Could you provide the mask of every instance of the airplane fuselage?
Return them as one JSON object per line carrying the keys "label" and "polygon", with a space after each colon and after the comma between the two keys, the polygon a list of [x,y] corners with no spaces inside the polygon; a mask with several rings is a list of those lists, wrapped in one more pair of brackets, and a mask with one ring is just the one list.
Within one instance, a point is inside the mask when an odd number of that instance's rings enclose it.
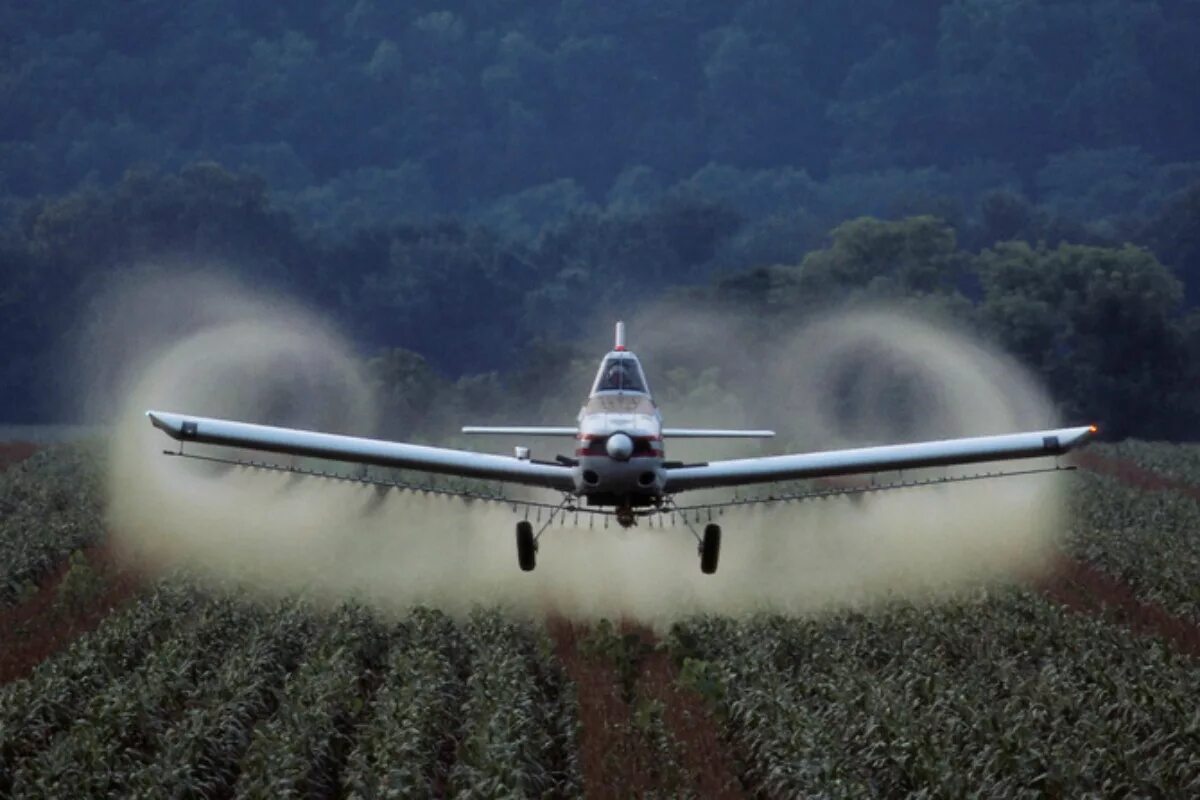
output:
{"label": "airplane fuselage", "polygon": [[634,507],[656,505],[661,501],[666,480],[661,415],[649,395],[644,393],[603,392],[592,395],[580,412],[575,454],[577,464],[574,471],[578,494],[585,496],[589,505],[609,505]]}
{"label": "airplane fuselage", "polygon": [[661,415],[650,393],[638,359],[620,344],[602,360],[590,396],[578,414],[574,474],[576,494],[585,498],[588,505],[616,507],[623,524],[631,519],[632,508],[660,505],[666,483],[665,456]]}

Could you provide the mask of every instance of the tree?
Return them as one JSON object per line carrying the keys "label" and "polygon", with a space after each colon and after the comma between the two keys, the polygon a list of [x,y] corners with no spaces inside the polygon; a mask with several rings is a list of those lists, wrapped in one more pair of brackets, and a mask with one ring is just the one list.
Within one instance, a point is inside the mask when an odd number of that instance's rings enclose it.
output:
{"label": "tree", "polygon": [[1004,242],[973,260],[985,293],[981,312],[1002,344],[1043,377],[1062,404],[1066,419],[1099,422],[1109,434],[1119,437],[1136,430],[1142,435],[1163,436],[1182,433],[1183,420],[1195,416],[1188,406],[1195,401],[1194,388],[1183,383],[1186,343],[1181,317],[1182,285],[1150,252],[1130,245],[1114,248],[1063,244],[1054,249]]}
{"label": "tree", "polygon": [[1140,238],[1148,244],[1163,262],[1175,270],[1175,274],[1185,283],[1187,304],[1193,307],[1200,303],[1200,181],[1171,197],[1158,214],[1148,222],[1140,233]]}
{"label": "tree", "polygon": [[708,275],[704,271],[722,244],[740,227],[740,216],[723,205],[678,195],[667,198],[652,210],[641,214],[584,212],[574,216],[559,227],[547,232],[538,242],[536,259],[544,281],[532,289],[531,295],[548,301],[535,303],[542,330],[560,334],[579,329],[581,316],[602,312],[605,328],[611,321],[612,309],[631,309],[676,284],[698,284]]}
{"label": "tree", "polygon": [[367,361],[366,368],[371,380],[383,428],[379,434],[398,438],[427,437],[440,433],[441,411],[450,393],[451,384],[433,369],[423,357],[416,353],[402,348],[386,348]]}
{"label": "tree", "polygon": [[940,219],[926,215],[892,222],[869,218],[862,218],[841,224],[830,233],[830,247],[808,254],[800,265],[796,289],[799,294],[826,299],[854,290],[880,296],[894,296],[902,294],[953,294],[957,289],[961,270],[954,231]]}
{"label": "tree", "polygon": [[431,225],[403,225],[389,232],[386,262],[357,269],[345,278],[351,284],[349,304],[355,315],[354,328],[361,339],[375,346],[402,346],[421,353],[440,369],[454,373],[486,370],[508,362],[517,351],[522,332],[513,325],[520,320],[521,302],[537,276],[524,248],[504,242],[493,232],[451,221]]}

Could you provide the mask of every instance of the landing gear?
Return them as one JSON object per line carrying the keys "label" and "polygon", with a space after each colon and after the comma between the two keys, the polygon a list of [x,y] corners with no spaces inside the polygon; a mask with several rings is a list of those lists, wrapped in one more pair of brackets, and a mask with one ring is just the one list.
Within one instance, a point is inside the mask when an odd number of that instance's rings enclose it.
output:
{"label": "landing gear", "polygon": [[699,551],[701,562],[701,569],[704,574],[713,574],[717,570],[721,538],[721,529],[719,525],[710,522],[705,528]]}
{"label": "landing gear", "polygon": [[516,526],[516,538],[519,564],[522,571],[528,572],[534,570],[536,563],[537,544],[533,532],[532,524],[528,521],[519,521]]}

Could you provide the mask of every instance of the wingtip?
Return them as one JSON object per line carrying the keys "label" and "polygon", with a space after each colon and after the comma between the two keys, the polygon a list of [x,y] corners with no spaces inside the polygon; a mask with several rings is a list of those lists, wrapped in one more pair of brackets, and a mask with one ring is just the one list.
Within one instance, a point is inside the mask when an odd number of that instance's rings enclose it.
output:
{"label": "wingtip", "polygon": [[169,418],[171,415],[155,410],[148,410],[144,413],[153,426],[173,437],[175,436],[175,431]]}

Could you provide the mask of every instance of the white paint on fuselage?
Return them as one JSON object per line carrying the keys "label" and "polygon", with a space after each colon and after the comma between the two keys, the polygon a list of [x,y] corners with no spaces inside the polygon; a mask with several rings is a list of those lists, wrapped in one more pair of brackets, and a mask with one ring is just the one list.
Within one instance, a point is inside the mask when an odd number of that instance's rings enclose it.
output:
{"label": "white paint on fuselage", "polygon": [[[613,351],[603,360],[589,399],[579,412],[575,476],[577,493],[588,497],[590,505],[643,506],[653,504],[661,497],[665,482],[661,415],[650,394],[636,356],[629,352]],[[638,384],[647,391],[612,390],[603,388],[604,371],[616,358],[636,370]],[[636,443],[633,455],[627,460],[613,459],[603,446],[609,437],[619,433],[629,436]]]}

